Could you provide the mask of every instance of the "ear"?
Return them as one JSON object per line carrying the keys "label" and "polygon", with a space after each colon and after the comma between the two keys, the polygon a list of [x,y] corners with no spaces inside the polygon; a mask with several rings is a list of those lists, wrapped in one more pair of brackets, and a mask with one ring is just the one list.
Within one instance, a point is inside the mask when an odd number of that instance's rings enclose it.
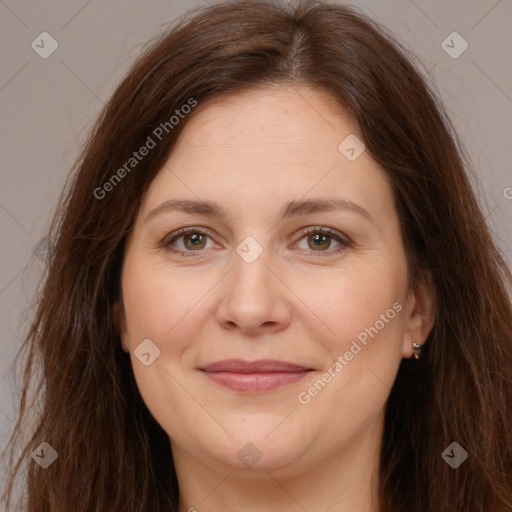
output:
{"label": "ear", "polygon": [[121,341],[121,346],[125,352],[129,353],[129,348],[128,335],[126,323],[126,318],[123,305],[116,301],[113,306],[113,311],[115,327]]}
{"label": "ear", "polygon": [[435,308],[436,302],[435,289],[431,272],[427,271],[419,271],[418,277],[408,294],[405,315],[405,321],[403,339],[403,348],[402,353],[404,358],[411,358],[414,353],[412,344],[414,342],[420,345],[424,344],[433,327],[435,320]]}

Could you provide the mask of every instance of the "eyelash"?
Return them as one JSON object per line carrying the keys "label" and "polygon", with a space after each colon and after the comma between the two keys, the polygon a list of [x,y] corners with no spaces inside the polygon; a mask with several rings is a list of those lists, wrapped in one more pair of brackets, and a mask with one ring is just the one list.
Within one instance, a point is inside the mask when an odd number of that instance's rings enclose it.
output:
{"label": "eyelash", "polygon": [[[337,232],[327,227],[313,226],[303,230],[298,241],[309,235],[319,234],[327,236],[334,239],[340,243],[339,247],[325,251],[315,251],[309,250],[308,252],[317,256],[323,257],[323,254],[330,255],[340,252],[353,245],[348,238],[343,238],[338,235]],[[211,238],[207,231],[201,228],[190,227],[186,228],[182,228],[168,236],[161,242],[161,246],[165,249],[185,257],[197,257],[202,255],[205,250],[189,251],[184,251],[173,249],[171,247],[172,243],[186,234],[199,234]]]}

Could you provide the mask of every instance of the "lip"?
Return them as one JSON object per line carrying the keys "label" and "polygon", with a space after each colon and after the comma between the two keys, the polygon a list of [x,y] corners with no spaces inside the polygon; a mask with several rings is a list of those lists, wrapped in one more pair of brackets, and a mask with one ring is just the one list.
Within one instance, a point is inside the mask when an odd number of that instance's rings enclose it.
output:
{"label": "lip", "polygon": [[215,362],[200,368],[204,375],[218,384],[235,391],[250,393],[255,393],[273,390],[283,386],[297,381],[303,378],[310,373],[313,369],[296,364],[275,360],[268,359],[255,361],[247,361],[240,359],[229,359]]}

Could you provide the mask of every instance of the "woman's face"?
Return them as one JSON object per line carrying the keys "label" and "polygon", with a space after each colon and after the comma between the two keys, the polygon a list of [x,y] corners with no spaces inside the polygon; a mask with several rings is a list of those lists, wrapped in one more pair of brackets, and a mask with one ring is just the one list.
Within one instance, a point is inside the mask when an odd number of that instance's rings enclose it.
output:
{"label": "woman's face", "polygon": [[[187,123],[172,154],[147,191],[127,245],[122,275],[123,310],[115,308],[123,346],[130,355],[139,390],[148,408],[170,438],[175,460],[198,460],[210,467],[301,470],[350,452],[356,456],[376,454],[382,434],[384,407],[402,358],[412,356],[412,341],[423,343],[433,323],[424,314],[429,294],[408,288],[406,258],[392,192],[383,172],[353,138],[360,135],[331,99],[312,89],[284,87],[269,91],[261,89],[219,101],[200,103]],[[186,208],[172,208],[172,201],[188,201]],[[191,228],[187,235],[178,233],[181,228]]]}

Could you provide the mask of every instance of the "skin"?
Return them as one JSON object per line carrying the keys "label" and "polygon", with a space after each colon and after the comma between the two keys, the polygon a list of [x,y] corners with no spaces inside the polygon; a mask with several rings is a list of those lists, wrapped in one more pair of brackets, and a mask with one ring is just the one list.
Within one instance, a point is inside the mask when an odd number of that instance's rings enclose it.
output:
{"label": "skin", "polygon": [[[277,86],[200,103],[190,116],[169,159],[153,181],[145,195],[127,245],[122,274],[122,302],[114,307],[123,349],[130,353],[136,381],[147,407],[169,436],[180,487],[180,510],[217,511],[315,511],[366,512],[378,510],[377,483],[385,405],[402,359],[413,356],[412,341],[423,344],[434,324],[433,291],[426,279],[412,289],[407,280],[407,265],[393,193],[385,175],[366,151],[350,162],[337,148],[350,133],[362,138],[348,116],[323,92],[303,87]],[[211,381],[198,368],[202,365],[229,358],[252,360],[270,358],[299,364],[314,369],[301,380],[270,391],[250,394],[229,390]],[[397,302],[403,308],[377,332],[330,382],[305,404],[297,400],[348,350],[361,332],[373,325]],[[351,210],[315,212],[279,221],[282,206],[290,200],[334,198],[346,198],[368,210],[373,221]],[[210,200],[220,203],[227,211],[226,219],[169,211],[145,219],[152,210],[168,199]],[[186,257],[162,246],[162,241],[182,227],[206,228],[209,234],[193,244],[186,236],[176,239],[171,247],[200,256]],[[328,227],[352,243],[337,252],[341,242],[329,237],[317,247],[311,237],[301,231],[308,226]],[[133,354],[143,339],[149,339],[160,349],[160,356],[147,367]],[[264,251],[249,264],[235,250],[250,235]],[[250,441],[262,457],[249,468],[236,454]]]}

